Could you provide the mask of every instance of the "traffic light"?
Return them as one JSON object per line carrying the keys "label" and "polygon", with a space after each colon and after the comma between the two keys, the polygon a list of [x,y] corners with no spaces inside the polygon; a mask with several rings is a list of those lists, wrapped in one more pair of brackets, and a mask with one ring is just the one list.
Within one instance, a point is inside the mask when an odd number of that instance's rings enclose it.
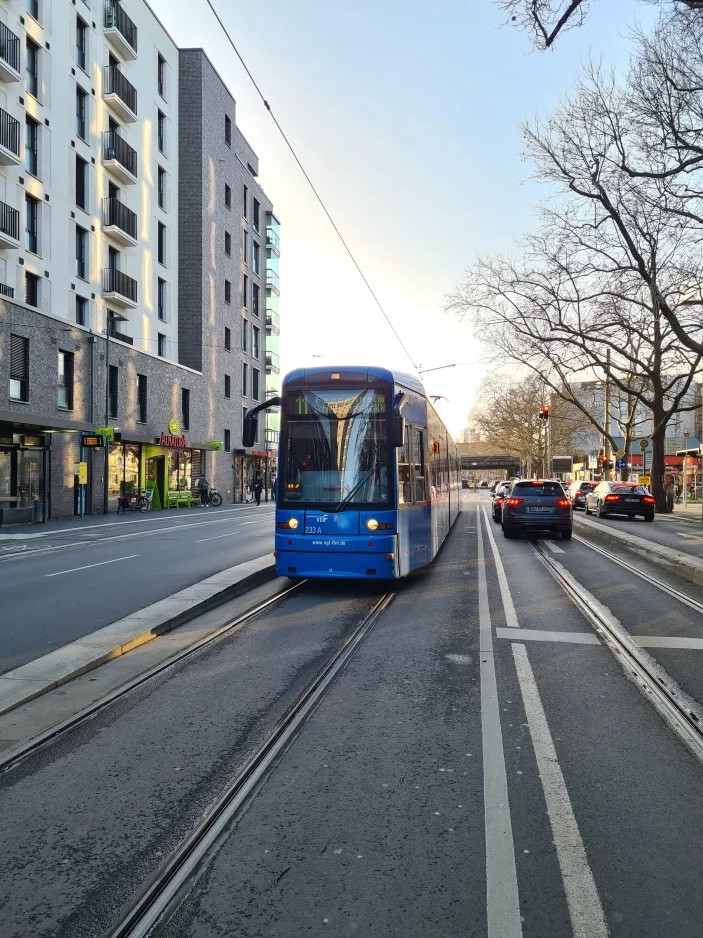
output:
{"label": "traffic light", "polygon": [[549,406],[545,405],[541,407],[539,415],[539,419],[545,420],[549,420]]}
{"label": "traffic light", "polygon": [[599,455],[598,460],[601,467],[603,469],[607,468],[608,464],[608,459],[603,449],[601,449]]}

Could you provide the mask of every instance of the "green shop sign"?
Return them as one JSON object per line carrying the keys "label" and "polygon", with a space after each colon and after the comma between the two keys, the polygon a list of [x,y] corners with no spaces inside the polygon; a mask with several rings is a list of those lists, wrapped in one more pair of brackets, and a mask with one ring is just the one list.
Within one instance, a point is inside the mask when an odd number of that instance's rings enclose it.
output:
{"label": "green shop sign", "polygon": [[220,440],[214,440],[207,443],[208,447],[212,450],[219,451],[222,449],[222,444]]}

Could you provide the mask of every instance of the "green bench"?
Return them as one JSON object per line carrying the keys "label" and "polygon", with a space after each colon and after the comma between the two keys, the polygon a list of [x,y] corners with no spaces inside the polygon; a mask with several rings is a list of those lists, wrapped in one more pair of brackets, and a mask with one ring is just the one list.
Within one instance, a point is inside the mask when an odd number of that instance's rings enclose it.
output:
{"label": "green bench", "polygon": [[168,508],[190,507],[194,504],[199,503],[199,498],[191,493],[189,492],[169,491],[167,497],[167,504]]}

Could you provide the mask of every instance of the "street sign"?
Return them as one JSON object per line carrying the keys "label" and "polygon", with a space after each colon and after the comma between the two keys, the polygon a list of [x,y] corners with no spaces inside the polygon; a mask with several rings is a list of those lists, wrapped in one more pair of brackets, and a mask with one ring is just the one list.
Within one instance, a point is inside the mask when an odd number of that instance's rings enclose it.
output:
{"label": "street sign", "polygon": [[104,440],[102,435],[83,435],[81,440],[83,447],[90,448],[97,448],[104,447]]}
{"label": "street sign", "polygon": [[588,454],[588,469],[596,469],[598,464],[597,455],[593,454]]}
{"label": "street sign", "polygon": [[616,457],[619,459],[625,456],[625,451],[622,449],[618,449],[616,452]]}
{"label": "street sign", "polygon": [[648,475],[640,475],[639,478],[639,484],[646,486],[650,486],[650,476]]}
{"label": "street sign", "polygon": [[640,448],[643,452],[644,451],[648,448],[650,442],[646,439],[642,439],[640,442]]}
{"label": "street sign", "polygon": [[114,442],[115,438],[115,431],[114,427],[101,427],[96,429],[96,433],[106,437],[108,441]]}
{"label": "street sign", "polygon": [[620,470],[627,468],[627,459],[620,457],[615,461],[615,467]]}
{"label": "street sign", "polygon": [[78,479],[79,485],[87,485],[88,481],[88,462],[78,462]]}

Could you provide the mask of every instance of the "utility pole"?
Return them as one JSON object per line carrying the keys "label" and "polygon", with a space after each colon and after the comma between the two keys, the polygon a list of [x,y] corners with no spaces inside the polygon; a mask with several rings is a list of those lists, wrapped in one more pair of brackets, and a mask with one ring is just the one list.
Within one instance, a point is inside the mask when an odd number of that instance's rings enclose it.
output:
{"label": "utility pole", "polygon": [[605,430],[604,439],[604,447],[606,459],[606,473],[608,481],[612,480],[611,471],[609,467],[613,456],[611,443],[609,438],[610,426],[610,373],[611,351],[608,347],[606,360],[605,399],[604,430]]}

